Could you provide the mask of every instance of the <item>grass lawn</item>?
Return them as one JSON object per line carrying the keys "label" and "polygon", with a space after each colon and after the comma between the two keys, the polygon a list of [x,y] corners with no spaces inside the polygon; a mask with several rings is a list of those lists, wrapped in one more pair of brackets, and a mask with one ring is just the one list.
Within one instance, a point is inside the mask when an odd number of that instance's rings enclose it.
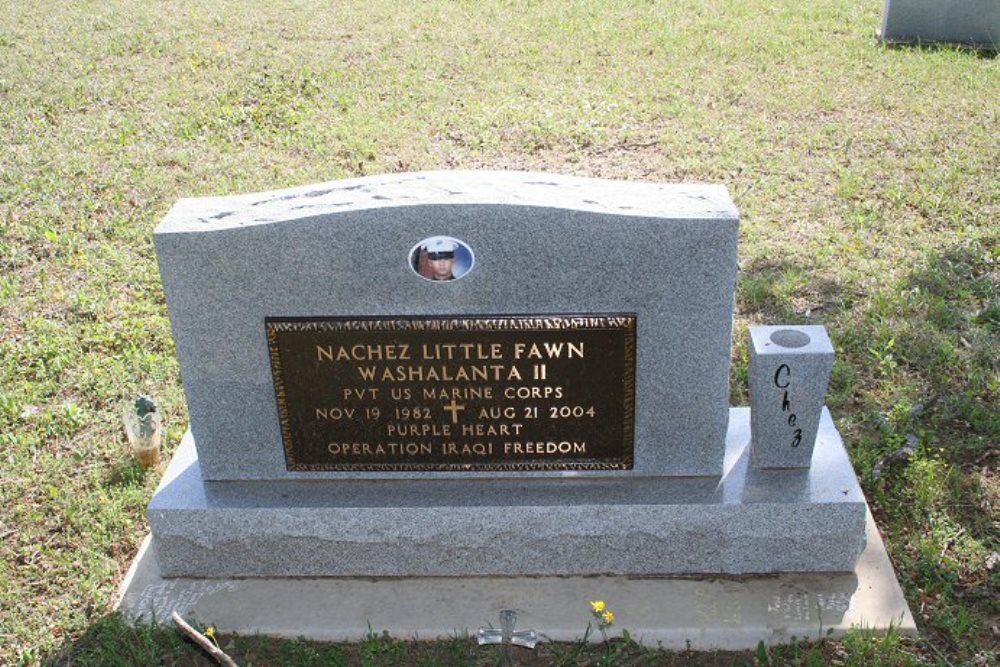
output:
{"label": "grass lawn", "polygon": [[[885,48],[872,37],[881,20],[882,0],[724,0],[366,2],[171,0],[165,2],[12,0],[0,4],[0,664],[202,664],[196,652],[167,629],[130,630],[108,613],[116,588],[147,529],[143,512],[163,468],[147,472],[130,462],[120,419],[122,403],[141,391],[157,396],[166,413],[168,453],[186,429],[185,405],[151,239],[153,227],[178,197],[271,189],[364,174],[446,168],[532,169],[611,178],[717,182],[727,185],[743,215],[732,385],[735,404],[746,404],[746,327],[752,323],[825,323],[839,352],[829,400],[923,635],[918,641],[855,635],[840,643],[714,658],[744,663],[998,664],[1000,650],[1000,59],[951,48]],[[488,664],[491,658],[460,639],[427,647],[373,637],[353,648],[239,640],[233,652],[245,664]],[[683,664],[687,659],[616,644],[590,652],[557,645],[534,657],[535,664]],[[878,465],[909,442],[916,447],[910,460]]]}

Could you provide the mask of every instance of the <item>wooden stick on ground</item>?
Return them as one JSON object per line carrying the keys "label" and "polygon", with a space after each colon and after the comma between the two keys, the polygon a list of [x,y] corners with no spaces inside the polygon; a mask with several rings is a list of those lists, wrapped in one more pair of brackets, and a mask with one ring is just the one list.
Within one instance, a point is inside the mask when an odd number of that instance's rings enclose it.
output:
{"label": "wooden stick on ground", "polygon": [[202,648],[211,655],[212,658],[225,667],[238,667],[237,663],[205,636],[196,630],[190,625],[175,611],[172,611],[172,618],[175,624],[186,634]]}

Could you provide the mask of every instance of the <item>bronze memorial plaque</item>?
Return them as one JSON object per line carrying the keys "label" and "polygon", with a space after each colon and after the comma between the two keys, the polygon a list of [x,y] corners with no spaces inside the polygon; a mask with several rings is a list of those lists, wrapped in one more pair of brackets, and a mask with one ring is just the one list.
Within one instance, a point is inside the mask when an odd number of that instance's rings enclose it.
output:
{"label": "bronze memorial plaque", "polygon": [[501,470],[625,470],[633,467],[636,315],[632,314],[589,315],[357,318],[266,318],[266,327],[288,471]]}

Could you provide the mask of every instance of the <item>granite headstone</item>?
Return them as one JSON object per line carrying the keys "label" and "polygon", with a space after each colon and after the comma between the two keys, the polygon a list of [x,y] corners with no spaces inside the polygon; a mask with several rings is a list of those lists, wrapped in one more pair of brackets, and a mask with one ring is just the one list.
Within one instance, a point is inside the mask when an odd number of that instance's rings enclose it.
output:
{"label": "granite headstone", "polygon": [[[606,365],[621,393],[634,391],[634,442],[618,443],[635,452],[616,469],[626,476],[717,475],[721,472],[728,410],[728,373],[738,231],[738,214],[723,187],[616,182],[511,172],[440,172],[376,177],[261,194],[179,201],[156,231],[155,241],[202,474],[206,480],[326,478],[497,476],[504,471],[461,472],[466,457],[419,466],[414,470],[300,470],[275,443],[289,444],[275,400],[275,363],[296,365],[289,374],[314,373],[299,389],[305,395],[332,381],[330,392],[301,409],[352,410],[355,417],[374,405],[385,427],[398,420],[385,407],[417,410],[403,421],[453,425],[441,391],[460,386],[492,386],[500,395],[511,385],[522,389],[513,397],[462,399],[461,425],[507,427],[507,434],[463,436],[462,431],[419,439],[383,433],[383,444],[413,442],[464,446],[493,439],[495,448],[525,440],[513,432],[527,408],[538,408],[538,420],[552,421],[568,406],[572,424],[601,423],[606,414],[572,416],[575,407],[591,408],[594,390],[608,391],[609,383],[589,387],[578,381]],[[475,256],[474,266],[459,279],[443,282],[422,279],[412,268],[410,254],[423,240],[441,236],[463,241]],[[488,377],[456,382],[446,377],[460,368],[486,367]],[[443,359],[442,345],[480,344],[465,358]],[[482,407],[517,407],[517,415],[478,418]],[[404,464],[414,458],[389,453],[368,460]],[[417,397],[392,399],[392,389],[419,389]],[[351,358],[316,355],[316,347],[335,355],[344,344]],[[545,379],[533,379],[534,365],[549,362]],[[559,427],[560,434],[574,441],[576,428]],[[370,367],[378,374],[372,379],[356,375]],[[302,355],[295,359],[295,337],[301,341]],[[355,374],[356,382],[336,374],[341,370]],[[436,398],[422,396],[425,388],[437,390]],[[352,354],[356,344],[376,347]],[[550,394],[532,397],[531,386]],[[635,378],[622,379],[634,363]],[[527,378],[510,378],[512,367]]]}
{"label": "granite headstone", "polygon": [[259,194],[180,200],[156,231],[155,241],[190,414],[190,428],[149,508],[154,550],[164,576],[373,576],[638,574],[851,571],[865,543],[865,502],[828,411],[822,411],[810,467],[791,471],[758,471],[749,466],[750,409],[729,407],[729,373],[739,214],[722,186],[621,182],[521,172],[431,172],[356,179]]}

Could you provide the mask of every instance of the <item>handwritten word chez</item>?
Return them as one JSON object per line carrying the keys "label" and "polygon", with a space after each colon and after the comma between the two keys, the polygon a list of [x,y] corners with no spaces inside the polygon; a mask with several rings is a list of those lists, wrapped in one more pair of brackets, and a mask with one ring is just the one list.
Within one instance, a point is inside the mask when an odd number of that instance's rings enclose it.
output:
{"label": "handwritten word chez", "polygon": [[791,367],[787,364],[781,364],[776,370],[774,377],[774,383],[776,387],[783,390],[782,405],[782,412],[788,412],[787,423],[792,432],[792,439],[790,445],[792,448],[800,446],[802,439],[802,430],[797,427],[797,415],[792,411],[788,388],[791,386]]}

